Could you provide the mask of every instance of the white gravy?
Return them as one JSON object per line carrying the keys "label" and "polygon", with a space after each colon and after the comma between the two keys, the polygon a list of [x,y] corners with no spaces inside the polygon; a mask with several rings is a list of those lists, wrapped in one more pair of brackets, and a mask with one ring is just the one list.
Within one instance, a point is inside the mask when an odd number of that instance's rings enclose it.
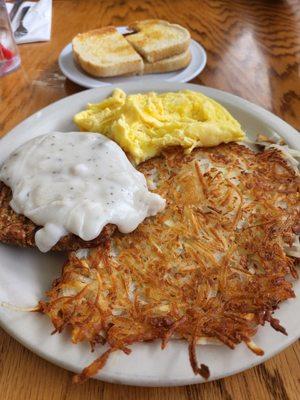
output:
{"label": "white gravy", "polygon": [[42,228],[36,232],[35,239],[37,247],[43,252],[50,250],[62,237],[70,232],[87,241],[96,238],[107,223],[115,224],[121,232],[128,233],[134,230],[146,217],[154,215],[165,208],[165,200],[160,196],[148,191],[145,177],[132,166],[122,149],[114,142],[99,134],[74,132],[53,132],[30,140],[14,151],[4,163],[0,171],[0,180],[12,189],[13,196],[10,205],[14,211],[27,217]]}

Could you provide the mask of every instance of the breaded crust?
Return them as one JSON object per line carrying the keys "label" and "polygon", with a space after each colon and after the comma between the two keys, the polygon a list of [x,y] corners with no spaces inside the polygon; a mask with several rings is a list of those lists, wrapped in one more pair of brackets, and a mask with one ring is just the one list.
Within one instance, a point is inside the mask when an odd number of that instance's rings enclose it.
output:
{"label": "breaded crust", "polygon": [[[13,244],[22,247],[35,247],[35,234],[39,227],[26,217],[22,215],[15,213],[9,204],[12,197],[11,189],[1,182],[0,183],[0,242],[8,244]],[[115,225],[108,224],[97,238],[91,241],[85,241],[73,234],[66,235],[51,249],[55,251],[73,251],[82,248],[88,248],[95,247],[106,242],[115,230]]]}

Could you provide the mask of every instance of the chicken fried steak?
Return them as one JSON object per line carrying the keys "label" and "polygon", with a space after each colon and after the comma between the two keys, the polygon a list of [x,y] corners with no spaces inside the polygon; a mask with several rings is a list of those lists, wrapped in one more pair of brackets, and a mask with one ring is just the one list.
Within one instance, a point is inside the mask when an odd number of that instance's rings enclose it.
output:
{"label": "chicken fried steak", "polygon": [[[29,219],[23,215],[16,213],[9,205],[12,195],[11,189],[2,182],[0,180],[0,242],[8,244],[12,244],[24,247],[35,247],[35,233],[40,227],[36,225]],[[96,239],[89,241],[85,241],[73,234],[69,234],[64,237],[51,249],[55,251],[73,251],[83,247],[88,248],[97,246],[106,241],[114,231],[115,227],[114,225],[107,225]]]}

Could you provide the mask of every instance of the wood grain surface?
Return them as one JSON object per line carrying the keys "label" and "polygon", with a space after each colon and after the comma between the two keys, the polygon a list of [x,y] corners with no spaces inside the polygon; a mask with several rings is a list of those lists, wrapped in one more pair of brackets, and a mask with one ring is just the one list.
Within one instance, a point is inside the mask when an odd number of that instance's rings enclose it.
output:
{"label": "wood grain surface", "polygon": [[[36,111],[59,99],[84,89],[64,78],[59,69],[57,59],[60,52],[76,33],[110,24],[123,25],[135,19],[162,18],[184,25],[190,30],[192,37],[206,48],[208,56],[207,67],[193,82],[225,90],[243,97],[270,110],[300,130],[300,2],[296,0],[262,0],[258,1],[240,0],[143,0],[112,0],[108,1],[88,0],[53,0],[53,11],[52,37],[50,42],[21,45],[22,66],[18,71],[0,79],[0,136],[5,134],[17,124]],[[300,398],[300,346],[299,341],[275,357],[261,365],[238,375],[214,382],[177,388],[141,388],[109,384],[91,380],[83,385],[74,385],[71,381],[72,374],[43,360],[23,347],[4,332],[0,330],[0,400],[28,399],[32,400],[123,399],[152,399],[169,400],[222,399],[231,400],[250,399],[256,400],[267,399],[296,400]]]}

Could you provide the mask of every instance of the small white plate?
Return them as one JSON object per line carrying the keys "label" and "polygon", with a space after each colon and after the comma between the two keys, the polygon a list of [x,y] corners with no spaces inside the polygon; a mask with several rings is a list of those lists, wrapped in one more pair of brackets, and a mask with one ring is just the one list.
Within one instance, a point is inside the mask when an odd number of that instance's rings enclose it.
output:
{"label": "small white plate", "polygon": [[[158,74],[149,74],[142,76],[138,75],[132,76],[125,76],[106,78],[94,78],[83,71],[78,64],[74,61],[72,51],[72,44],[70,43],[64,48],[60,54],[58,62],[61,70],[64,75],[72,81],[86,88],[96,88],[114,84],[118,84],[122,82],[140,82],[147,79],[147,81],[162,80],[170,82],[186,82],[191,80],[199,74],[204,68],[206,64],[207,58],[205,50],[200,44],[193,40],[191,40],[190,49],[192,55],[192,59],[189,65],[185,68],[177,71]],[[118,30],[123,34],[128,32],[125,27],[119,27]]]}
{"label": "small white plate", "polygon": [[[300,150],[300,137],[298,132],[273,114],[239,97],[214,89],[190,84],[146,81],[129,83],[83,91],[54,103],[31,116],[16,127],[0,141],[0,164],[13,149],[30,138],[55,130],[68,131],[77,130],[72,121],[74,114],[85,108],[88,102],[98,102],[110,95],[113,89],[119,87],[129,94],[148,91],[173,91],[188,89],[202,92],[224,105],[240,122],[249,137],[254,138],[259,132],[271,137],[277,134],[283,137],[290,146]],[[194,375],[190,365],[187,346],[184,341],[171,341],[165,350],[161,351],[159,342],[134,344],[132,354],[128,356],[120,351],[113,354],[103,369],[97,374],[96,378],[105,381],[142,386],[176,386],[204,382],[203,378]],[[209,366],[211,373],[210,381],[221,378],[243,371],[265,361],[294,342],[300,335],[300,281],[293,283],[297,298],[283,302],[275,315],[287,330],[288,337],[275,331],[267,325],[260,328],[254,339],[258,346],[264,349],[265,355],[261,357],[254,355],[244,344],[238,345],[234,351],[224,346],[198,346],[197,351],[198,360]],[[33,306],[44,296],[45,291],[49,289],[54,278],[58,277],[65,258],[65,254],[42,254],[36,250],[22,249],[12,246],[0,245],[0,300],[24,307]],[[0,325],[23,345],[42,357],[68,370],[79,372],[103,352],[102,346],[98,346],[95,352],[91,353],[88,344],[71,344],[69,332],[50,336],[53,326],[46,316],[35,313],[24,313],[0,308]]]}

